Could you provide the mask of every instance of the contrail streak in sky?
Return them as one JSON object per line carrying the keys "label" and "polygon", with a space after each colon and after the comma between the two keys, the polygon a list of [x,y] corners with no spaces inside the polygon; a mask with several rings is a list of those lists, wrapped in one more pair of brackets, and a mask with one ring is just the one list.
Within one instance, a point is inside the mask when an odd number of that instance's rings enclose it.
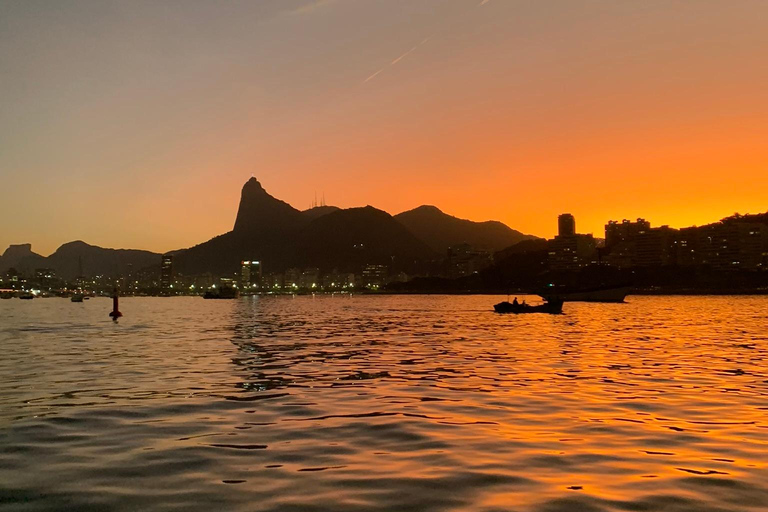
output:
{"label": "contrail streak in sky", "polygon": [[380,69],[371,75],[362,82],[366,83],[374,78],[384,71],[388,67],[392,66],[396,64],[413,52],[421,46],[428,42],[430,38],[428,36],[419,43],[390,62],[390,64]]}
{"label": "contrail streak in sky", "polygon": [[363,83],[365,83],[371,80],[381,73],[384,69],[382,68],[377,71],[369,76],[369,77],[365,79]]}
{"label": "contrail streak in sky", "polygon": [[[396,64],[419,48],[421,46],[430,40],[431,36],[426,38],[409,50],[405,52],[390,62],[390,64],[381,68],[366,78],[362,83],[366,83],[372,80],[387,69],[387,68]],[[492,0],[481,0],[477,6],[480,7],[485,5]]]}

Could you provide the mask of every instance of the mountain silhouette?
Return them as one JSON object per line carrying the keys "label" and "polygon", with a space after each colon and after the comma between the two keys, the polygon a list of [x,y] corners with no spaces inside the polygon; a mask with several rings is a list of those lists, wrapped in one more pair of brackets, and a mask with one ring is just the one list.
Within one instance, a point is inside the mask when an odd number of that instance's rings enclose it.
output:
{"label": "mountain silhouette", "polygon": [[497,251],[511,246],[521,241],[538,238],[520,232],[510,228],[501,222],[495,221],[478,222],[462,219],[446,214],[436,207],[429,205],[424,205],[414,209],[398,214],[394,218],[435,251],[444,255],[450,246],[465,243],[492,251]]}
{"label": "mountain silhouette", "polygon": [[340,208],[333,206],[328,206],[324,205],[310,208],[301,212],[306,218],[310,219],[314,219],[340,210]]}
{"label": "mountain silhouette", "polygon": [[336,268],[347,271],[359,271],[361,267],[367,264],[387,264],[395,270],[412,270],[417,263],[438,257],[436,253],[399,223],[388,213],[370,206],[360,208],[341,209],[316,218],[297,236],[296,253],[299,257],[295,264],[311,265],[324,269]]}
{"label": "mountain silhouette", "polygon": [[55,269],[58,277],[71,280],[78,277],[81,265],[84,274],[90,276],[103,275],[116,277],[129,274],[129,267],[134,273],[150,267],[158,267],[160,263],[160,254],[144,250],[104,248],[88,244],[82,241],[74,241],[62,245],[52,254],[45,259],[46,266]]}
{"label": "mountain silhouette", "polygon": [[251,177],[243,186],[236,220],[232,231],[215,237],[208,241],[189,248],[173,252],[175,270],[185,274],[198,274],[208,272],[221,275],[236,272],[242,260],[255,260],[274,263],[288,261],[291,257],[291,247],[300,229],[312,220],[288,204],[270,195],[256,178]]}
{"label": "mountain silhouette", "polygon": [[31,244],[11,245],[0,258],[0,273],[12,267],[26,274],[31,274],[36,268],[49,268],[54,269],[58,277],[70,280],[78,277],[81,265],[84,274],[89,276],[102,275],[113,277],[128,274],[129,264],[133,271],[140,271],[149,267],[154,268],[160,265],[160,255],[149,251],[122,249],[109,249],[87,244],[81,241],[73,241],[60,246],[54,253],[47,257],[31,252]]}
{"label": "mountain silhouette", "polygon": [[[220,276],[235,276],[243,260],[261,260],[265,272],[280,272],[292,267],[316,267],[323,271],[360,272],[366,264],[385,264],[393,272],[404,271],[408,273],[423,269],[444,257],[449,246],[465,242],[492,250],[508,247],[522,240],[535,238],[515,231],[499,222],[474,222],[450,216],[431,206],[425,206],[394,216],[371,206],[345,209],[324,205],[301,211],[269,194],[256,178],[250,178],[243,186],[236,218],[232,230],[193,247],[173,251],[175,272],[187,275],[209,273]],[[64,279],[77,278],[81,264],[85,275],[126,275],[130,264],[134,272],[148,268],[159,269],[160,254],[147,251],[102,248],[77,241],[64,244],[48,257],[33,253],[29,244],[11,246],[0,258],[0,272],[14,266],[28,273],[36,268],[51,267]]]}
{"label": "mountain silhouette", "polygon": [[495,261],[500,262],[515,254],[538,252],[542,251],[546,253],[550,245],[548,240],[539,238],[523,240],[511,246],[496,252],[494,256]]}
{"label": "mountain silhouette", "polygon": [[291,267],[316,267],[328,271],[335,269],[342,271],[359,272],[363,265],[376,263],[390,265],[393,270],[411,268],[415,262],[428,260],[437,256],[434,252],[387,213],[372,207],[342,209],[326,206],[318,207],[302,212],[269,194],[255,178],[250,178],[243,188],[236,221],[233,230],[194,247],[174,252],[176,270],[186,274],[212,273],[221,275],[236,273],[242,260],[257,260],[262,262],[264,270],[268,272],[280,272]]}

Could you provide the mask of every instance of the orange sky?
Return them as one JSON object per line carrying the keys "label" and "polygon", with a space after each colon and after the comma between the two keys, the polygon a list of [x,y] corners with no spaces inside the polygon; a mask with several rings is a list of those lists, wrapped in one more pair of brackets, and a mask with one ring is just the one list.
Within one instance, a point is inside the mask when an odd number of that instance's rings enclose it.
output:
{"label": "orange sky", "polygon": [[606,220],[643,216],[656,225],[682,226],[710,222],[733,213],[768,211],[768,3],[761,0],[633,1],[411,0],[166,1],[0,1],[0,219],[0,251],[10,243],[29,242],[44,255],[74,238],[103,246],[171,250],[200,242],[232,228],[241,186],[252,172],[272,194],[302,209],[323,191],[329,203],[344,207],[372,204],[393,214],[423,204],[435,204],[448,213],[475,220],[498,219],[519,230],[541,236],[553,236],[558,212],[574,213],[579,231],[601,235]]}

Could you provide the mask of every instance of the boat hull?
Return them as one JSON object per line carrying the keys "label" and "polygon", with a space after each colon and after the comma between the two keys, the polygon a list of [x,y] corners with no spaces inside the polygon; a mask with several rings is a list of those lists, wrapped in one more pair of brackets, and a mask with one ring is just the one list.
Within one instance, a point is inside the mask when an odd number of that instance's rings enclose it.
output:
{"label": "boat hull", "polygon": [[235,299],[239,298],[239,292],[236,290],[223,289],[219,291],[208,291],[204,293],[203,298],[206,299]]}
{"label": "boat hull", "polygon": [[625,287],[606,288],[600,289],[566,292],[557,292],[549,294],[540,294],[543,299],[548,301],[555,300],[561,300],[567,302],[579,301],[584,302],[595,302],[618,303],[624,302],[625,297],[630,291],[630,287],[624,286]]}

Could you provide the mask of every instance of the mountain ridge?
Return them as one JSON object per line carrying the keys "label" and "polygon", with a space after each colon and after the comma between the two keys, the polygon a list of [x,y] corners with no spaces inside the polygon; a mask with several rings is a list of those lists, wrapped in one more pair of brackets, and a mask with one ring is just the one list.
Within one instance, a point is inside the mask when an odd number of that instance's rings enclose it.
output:
{"label": "mountain ridge", "polygon": [[493,220],[480,222],[463,219],[447,214],[434,205],[422,205],[413,209],[398,214],[393,217],[400,222],[437,252],[444,254],[450,246],[465,243],[494,252],[511,246],[524,240],[533,239],[538,239],[538,237],[527,235],[511,228],[502,222]]}
{"label": "mountain ridge", "polygon": [[[31,244],[18,244],[10,247],[0,258],[0,272],[4,272],[12,268],[24,273],[30,273],[39,268],[53,268],[59,277],[66,279],[73,279],[79,276],[81,266],[85,275],[104,275],[113,277],[125,274],[130,267],[134,271],[139,271],[147,267],[159,265],[161,255],[150,251],[131,249],[119,249],[105,248],[89,244],[80,240],[63,243],[50,255],[46,257],[31,251]],[[16,248],[11,253],[12,258],[7,255],[12,248]],[[20,257],[20,250],[25,253]]]}
{"label": "mountain ridge", "polygon": [[[447,215],[435,206],[427,205],[394,216],[372,206],[342,209],[334,206],[320,206],[301,211],[268,193],[256,178],[252,177],[243,185],[235,221],[232,230],[190,247],[169,251],[174,257],[174,270],[189,275],[207,273],[222,275],[236,273],[242,260],[263,260],[265,271],[280,272],[292,267],[318,267],[324,270],[359,271],[366,264],[383,264],[389,266],[391,271],[414,271],[429,262],[444,258],[447,246],[464,242],[475,243],[493,250],[509,246],[525,238],[535,238],[516,231],[497,221],[476,222]],[[129,263],[135,272],[151,265],[159,267],[161,254],[143,250],[103,248],[77,240],[63,244],[47,258],[32,252],[29,244],[10,246],[0,258],[0,271],[4,271],[14,263],[25,262],[25,270],[45,267],[54,269],[62,277],[69,279],[77,276],[81,264],[86,274],[114,275],[126,272]],[[437,224],[430,228],[418,222],[420,215]]]}

